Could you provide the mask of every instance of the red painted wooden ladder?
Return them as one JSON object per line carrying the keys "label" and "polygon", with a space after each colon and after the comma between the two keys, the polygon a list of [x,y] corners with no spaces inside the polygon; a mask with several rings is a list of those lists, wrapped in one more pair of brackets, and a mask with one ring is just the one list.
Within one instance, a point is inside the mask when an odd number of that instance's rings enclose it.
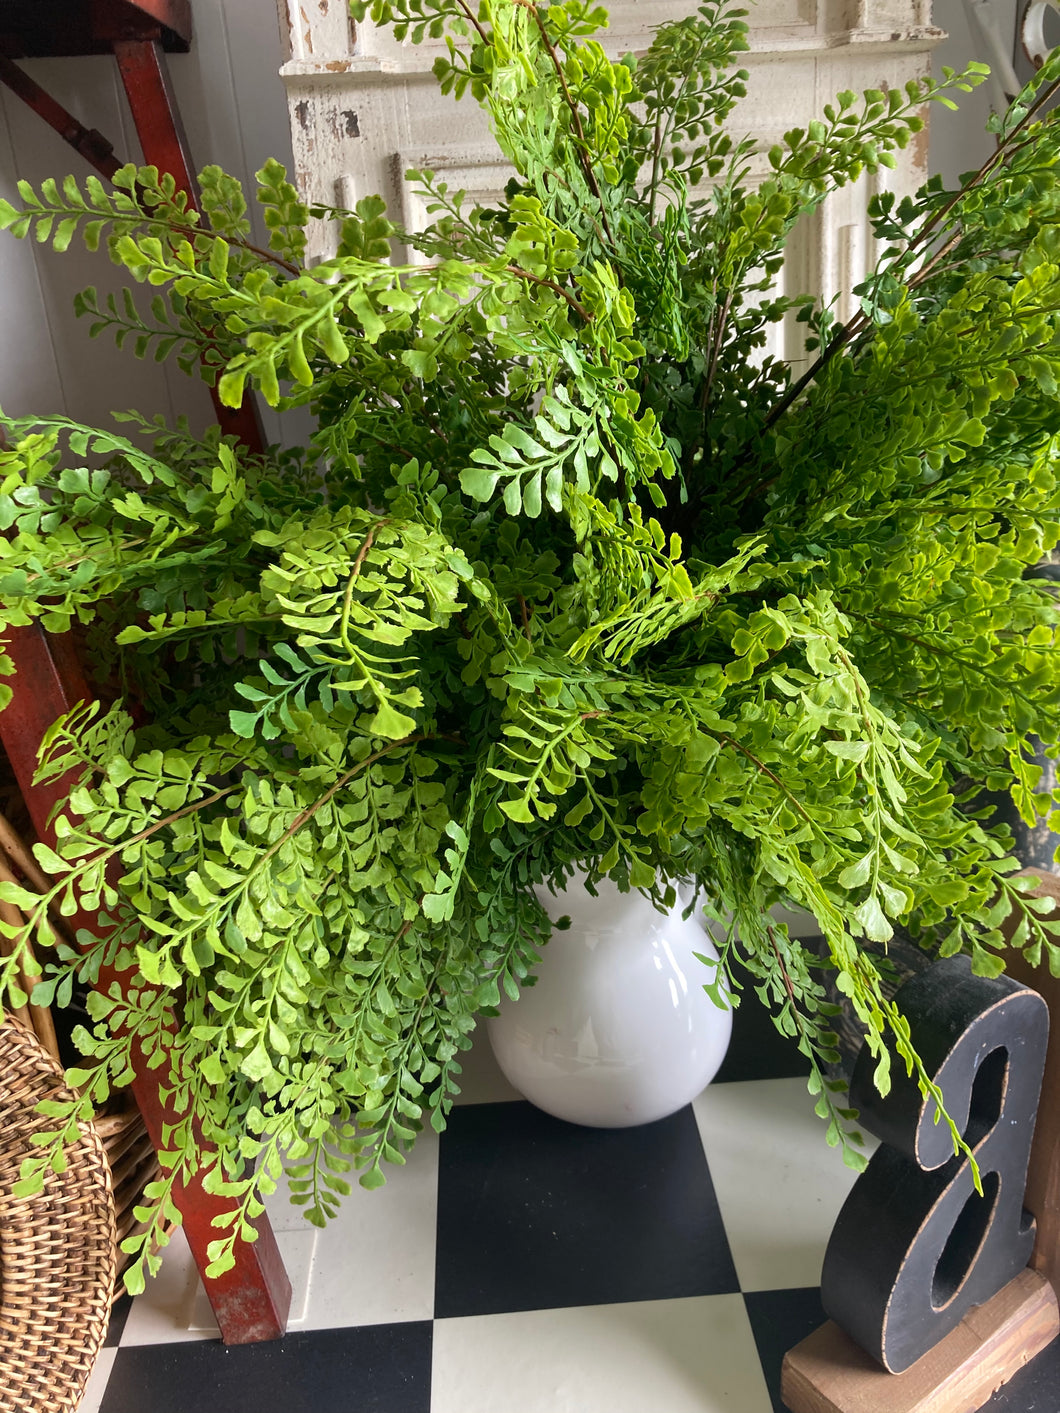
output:
{"label": "red painted wooden ladder", "polygon": [[[6,0],[0,13],[0,80],[37,112],[97,170],[109,179],[120,166],[107,139],[78,122],[12,61],[17,58],[114,52],[147,164],[171,173],[192,201],[197,201],[194,172],[166,73],[165,50],[187,52],[191,37],[190,0]],[[38,746],[46,729],[73,705],[91,696],[69,637],[51,637],[35,626],[8,632],[7,645],[18,672],[13,681],[14,699],[0,715],[0,742],[7,753],[39,839],[54,845],[49,815],[71,788],[62,779],[44,787],[33,783]],[[292,1291],[267,1216],[257,1221],[258,1241],[238,1245],[236,1266],[222,1277],[206,1279],[207,1245],[219,1235],[211,1220],[231,1204],[208,1194],[196,1180],[174,1193],[187,1237],[225,1343],[235,1344],[272,1340],[285,1332]],[[164,1129],[181,1116],[160,1098],[157,1077],[140,1064],[132,1089],[153,1143],[160,1148]],[[255,406],[248,398],[240,409],[224,408],[213,390],[214,404],[223,431],[239,436],[253,451],[264,444]],[[71,930],[99,931],[96,918],[70,918]],[[99,985],[104,989],[124,975],[101,974]]]}

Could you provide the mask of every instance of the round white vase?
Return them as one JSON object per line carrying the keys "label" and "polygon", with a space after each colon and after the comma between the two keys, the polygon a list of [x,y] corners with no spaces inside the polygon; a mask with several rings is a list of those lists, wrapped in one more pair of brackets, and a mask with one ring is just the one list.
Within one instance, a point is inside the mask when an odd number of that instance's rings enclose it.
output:
{"label": "round white vase", "polygon": [[623,1127],[652,1122],[677,1111],[703,1090],[719,1069],[731,1038],[732,1009],[717,1006],[702,987],[714,978],[714,969],[696,957],[696,952],[716,963],[718,954],[705,928],[693,917],[682,919],[680,904],[668,914],[660,912],[640,892],[621,893],[610,879],[600,881],[594,898],[577,874],[562,891],[535,890],[552,921],[569,916],[570,928],[552,931],[533,987],[523,989],[517,1001],[503,999],[498,1016],[487,1023],[495,1058],[509,1082],[530,1102],[560,1119],[595,1127]]}

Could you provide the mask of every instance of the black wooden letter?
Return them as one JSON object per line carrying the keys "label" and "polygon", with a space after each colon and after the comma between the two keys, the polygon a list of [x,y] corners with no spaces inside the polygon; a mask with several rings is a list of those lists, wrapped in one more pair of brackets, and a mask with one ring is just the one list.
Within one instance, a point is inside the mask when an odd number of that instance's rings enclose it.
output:
{"label": "black wooden letter", "polygon": [[914,1078],[906,1077],[904,1063],[893,1056],[892,1091],[882,1099],[872,1084],[873,1061],[864,1049],[855,1067],[850,1095],[864,1125],[883,1141],[842,1208],[827,1249],[822,1276],[822,1299],[828,1315],[890,1372],[903,1372],[955,1327],[970,1308],[991,1298],[1028,1264],[1034,1243],[1034,1221],[1022,1208],[1048,1036],[1048,1010],[1041,996],[1007,977],[974,977],[966,957],[939,961],[904,986],[896,999],[911,1025],[911,1040],[978,1161],[984,1193],[975,1193],[969,1161],[954,1156],[948,1127],[934,1122],[936,1105],[922,1100]]}

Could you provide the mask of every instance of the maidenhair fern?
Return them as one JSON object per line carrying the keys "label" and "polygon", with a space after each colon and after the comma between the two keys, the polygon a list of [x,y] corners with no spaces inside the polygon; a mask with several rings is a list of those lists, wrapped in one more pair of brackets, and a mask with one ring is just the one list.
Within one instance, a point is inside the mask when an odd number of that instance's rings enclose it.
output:
{"label": "maidenhair fern", "polygon": [[[836,188],[884,165],[920,129],[922,107],[982,80],[982,66],[891,92],[846,93],[769,153],[765,180],[750,181],[751,143],[738,140],[747,26],[720,0],[661,29],[646,56],[612,61],[593,36],[607,16],[579,0],[539,8],[523,0],[377,0],[370,13],[402,38],[445,37],[441,89],[484,105],[515,174],[499,207],[480,209],[428,172],[411,173],[434,223],[424,233],[398,233],[377,197],[337,212],[337,257],[304,267],[306,209],[277,163],[259,174],[270,248],[250,245],[244,193],[215,167],[202,174],[203,218],[152,169],[20,189],[22,208],[0,203],[0,226],[56,244],[102,244],[150,298],[81,296],[94,332],[201,365],[233,406],[251,386],[274,405],[311,407],[318,429],[308,449],[255,456],[215,430],[202,440],[134,418],[123,436],[53,418],[7,419],[0,505],[0,624],[84,629],[104,701],[80,705],[48,733],[41,770],[81,776],[41,863],[56,880],[47,899],[5,883],[45,951],[37,1002],[116,962],[128,984],[91,996],[77,1111],[57,1113],[56,1135],[129,1076],[133,1034],[189,1117],[172,1134],[131,1281],[139,1282],[177,1179],[198,1168],[232,1206],[212,1251],[219,1272],[283,1168],[315,1221],[331,1215],[351,1164],[374,1186],[427,1120],[443,1125],[477,1017],[528,979],[550,929],[532,886],[582,867],[671,903],[674,878],[692,878],[732,931],[727,945],[809,1062],[830,1142],[845,1142],[849,1116],[825,1071],[836,1050],[821,974],[829,969],[865,1028],[885,1088],[892,1050],[917,1065],[873,951],[901,923],[941,955],[965,948],[979,972],[999,971],[1006,918],[1016,947],[1060,970],[1056,933],[975,801],[983,790],[1009,789],[1028,822],[1050,809],[1030,747],[1060,743],[1060,669],[1055,602],[1034,568],[1056,545],[1060,373],[1059,59],[1050,61],[996,127],[998,150],[958,193],[933,180],[913,199],[875,198],[869,212],[886,250],[845,325],[810,300],[769,296],[792,226]],[[55,947],[48,910],[77,902],[108,920],[81,958]],[[801,378],[763,352],[769,327],[796,311],[816,360]],[[812,911],[828,944],[822,961],[772,919],[776,903]],[[16,1005],[23,938],[8,926],[1,980]],[[426,258],[393,263],[395,234]]]}

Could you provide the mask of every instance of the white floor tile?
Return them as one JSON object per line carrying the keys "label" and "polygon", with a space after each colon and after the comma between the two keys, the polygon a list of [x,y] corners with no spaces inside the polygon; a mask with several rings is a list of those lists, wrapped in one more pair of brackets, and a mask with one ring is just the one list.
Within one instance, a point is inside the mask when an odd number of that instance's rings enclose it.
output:
{"label": "white floor tile", "polygon": [[461,1092],[455,1099],[455,1104],[471,1104],[508,1101],[521,1099],[522,1095],[510,1084],[501,1071],[493,1054],[485,1021],[480,1021],[473,1035],[473,1044],[471,1050],[460,1054],[459,1061],[463,1070],[458,1078]]}
{"label": "white floor tile", "polygon": [[[427,1319],[433,1316],[438,1154],[437,1136],[429,1129],[420,1135],[405,1167],[388,1168],[385,1188],[369,1192],[356,1184],[329,1227],[319,1232],[288,1202],[284,1185],[267,1202],[277,1241],[292,1283],[291,1329],[317,1329]],[[219,1337],[183,1232],[175,1231],[158,1276],[149,1282],[146,1291],[134,1301],[120,1342],[125,1346],[182,1342]]]}
{"label": "white floor tile", "polygon": [[605,1413],[769,1413],[771,1406],[742,1299],[738,1295],[631,1303],[440,1320],[434,1325],[431,1413]]}
{"label": "white floor tile", "polygon": [[319,1235],[310,1278],[308,1309],[298,1328],[315,1329],[429,1319],[433,1317],[438,1173],[438,1135],[429,1128],[419,1135],[406,1167],[387,1167],[387,1186],[371,1192],[355,1185],[349,1197],[344,1199],[337,1217]]}
{"label": "white floor tile", "polygon": [[101,1349],[76,1413],[99,1413],[100,1406],[112,1368],[117,1351],[115,1345]]}
{"label": "white floor tile", "polygon": [[[824,1251],[838,1212],[857,1174],[843,1164],[840,1150],[827,1147],[824,1123],[812,1112],[814,1103],[802,1078],[717,1084],[709,1087],[692,1102],[741,1285],[744,1291],[818,1286]],[[866,1140],[866,1154],[874,1146]]]}
{"label": "white floor tile", "polygon": [[217,1329],[190,1328],[200,1282],[183,1230],[176,1229],[164,1254],[161,1268],[157,1276],[148,1280],[145,1292],[134,1299],[120,1340],[122,1347],[183,1342],[217,1337]]}

